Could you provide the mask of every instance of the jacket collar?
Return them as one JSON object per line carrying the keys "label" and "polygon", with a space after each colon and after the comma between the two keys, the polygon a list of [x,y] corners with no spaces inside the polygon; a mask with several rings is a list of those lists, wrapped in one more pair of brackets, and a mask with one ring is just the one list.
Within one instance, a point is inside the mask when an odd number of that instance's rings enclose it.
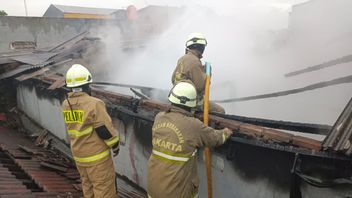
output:
{"label": "jacket collar", "polygon": [[194,114],[183,109],[172,105],[168,111],[169,112],[174,112],[182,114],[187,116],[192,117],[194,116]]}
{"label": "jacket collar", "polygon": [[202,58],[202,54],[197,50],[193,49],[187,49],[187,53],[185,54],[191,54],[195,56],[200,59]]}
{"label": "jacket collar", "polygon": [[84,92],[70,92],[69,94],[68,92],[68,97],[71,98],[75,98],[83,96],[88,96],[88,94]]}

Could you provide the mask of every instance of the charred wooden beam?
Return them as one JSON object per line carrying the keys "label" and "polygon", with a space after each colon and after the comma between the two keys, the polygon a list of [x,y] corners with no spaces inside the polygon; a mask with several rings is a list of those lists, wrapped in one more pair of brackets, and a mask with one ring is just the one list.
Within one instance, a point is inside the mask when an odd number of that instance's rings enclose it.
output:
{"label": "charred wooden beam", "polygon": [[[216,128],[222,128],[227,127],[237,132],[236,135],[238,134],[250,138],[258,139],[264,142],[269,142],[272,144],[284,144],[316,151],[321,151],[321,142],[313,139],[294,135],[277,130],[238,121],[220,117],[211,114],[210,119],[210,124]],[[150,122],[153,122],[156,114],[161,111],[166,111],[171,105],[157,101],[141,99],[137,99],[131,96],[120,94],[99,89],[93,86],[92,89],[92,95],[102,99],[107,102],[110,114],[114,114],[114,111]],[[40,77],[41,79],[49,84],[55,82],[55,79],[48,77]],[[195,116],[201,119],[201,115],[197,115]]]}
{"label": "charred wooden beam", "polygon": [[265,119],[248,117],[233,115],[229,115],[217,113],[211,113],[214,115],[225,118],[255,125],[278,129],[294,131],[316,134],[321,134],[325,135],[329,133],[332,127],[328,125],[313,124],[307,123],[302,123],[283,121]]}

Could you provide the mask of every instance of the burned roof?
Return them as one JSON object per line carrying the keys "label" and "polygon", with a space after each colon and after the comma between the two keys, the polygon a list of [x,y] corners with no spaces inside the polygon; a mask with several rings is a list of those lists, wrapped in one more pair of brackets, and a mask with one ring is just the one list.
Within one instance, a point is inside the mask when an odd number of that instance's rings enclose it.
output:
{"label": "burned roof", "polygon": [[69,61],[71,61],[73,57],[85,50],[94,43],[96,42],[96,38],[86,38],[88,32],[83,32],[76,35],[70,39],[63,42],[47,50],[43,50],[37,49],[29,50],[23,51],[25,52],[18,51],[0,54],[0,80],[15,76],[19,74],[23,73],[29,70],[36,70],[47,67],[51,67],[64,64]]}
{"label": "burned roof", "polygon": [[[306,128],[309,131],[329,130],[331,128],[324,126],[298,123],[280,122],[267,120],[259,122],[266,122],[262,125],[258,123],[258,119],[238,119],[238,117],[229,115],[224,116],[212,115],[210,118],[211,127],[220,128],[227,127],[235,131],[234,140],[255,140],[259,143],[264,143],[275,149],[283,148],[284,151],[295,152],[302,152],[310,154],[323,156],[327,153],[335,153],[340,149],[329,149],[334,141],[330,140],[335,132],[333,132],[325,139],[322,151],[322,142],[314,139],[292,134],[281,130],[294,130],[295,128],[302,129]],[[66,61],[72,60],[72,54],[76,53],[80,54],[87,46],[95,45],[96,43],[90,39],[86,39],[87,32],[84,32],[46,51],[32,51],[33,61],[30,54],[12,56],[3,56],[19,65],[1,74],[1,78],[7,78],[15,76],[17,81],[31,80],[38,84],[44,83],[47,91],[60,88],[65,85],[64,77],[52,70],[52,66],[61,65]],[[114,92],[108,92],[101,87],[93,86],[92,93],[108,103],[108,107],[119,111],[127,115],[153,123],[155,114],[168,109],[168,104],[158,101],[152,100],[147,97],[137,98]],[[338,140],[343,143],[335,143],[341,148],[345,148],[348,141],[350,141],[350,134],[351,127],[347,124],[345,128],[348,131],[339,136]],[[121,87],[128,87],[133,88],[134,93],[139,90],[146,91],[144,94],[154,89],[139,86],[104,83],[101,86],[108,86],[113,85]],[[33,72],[20,75],[16,75],[33,68]],[[335,124],[334,130],[336,131],[336,127],[341,125]],[[201,119],[202,115],[196,115]],[[36,56],[37,53],[43,55]],[[277,145],[274,147],[269,145]],[[141,97],[141,94],[136,95]]]}

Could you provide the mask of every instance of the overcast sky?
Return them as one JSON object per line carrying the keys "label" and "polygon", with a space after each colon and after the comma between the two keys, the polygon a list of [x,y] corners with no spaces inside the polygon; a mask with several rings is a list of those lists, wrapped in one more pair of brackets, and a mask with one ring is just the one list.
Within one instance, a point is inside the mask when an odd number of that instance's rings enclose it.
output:
{"label": "overcast sky", "polygon": [[211,7],[219,13],[223,13],[227,15],[238,12],[246,8],[245,10],[252,9],[255,11],[266,12],[274,11],[285,12],[289,12],[293,4],[301,3],[308,0],[228,0],[227,3],[220,3],[216,0],[0,0],[0,10],[5,10],[9,15],[16,16],[25,16],[25,9],[24,2],[27,1],[28,16],[42,16],[50,4],[69,5],[88,7],[115,8],[125,8],[129,5],[135,5],[138,9],[150,5],[158,5],[179,6],[187,4],[199,5],[203,5]]}

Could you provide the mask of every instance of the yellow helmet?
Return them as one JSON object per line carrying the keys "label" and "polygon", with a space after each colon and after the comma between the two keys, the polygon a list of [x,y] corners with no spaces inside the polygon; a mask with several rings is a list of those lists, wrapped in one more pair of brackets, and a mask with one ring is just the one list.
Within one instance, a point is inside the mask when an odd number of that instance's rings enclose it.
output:
{"label": "yellow helmet", "polygon": [[195,87],[194,88],[193,84],[186,82],[179,82],[172,88],[169,94],[168,100],[172,103],[181,105],[189,107],[196,107],[196,99],[197,95]]}
{"label": "yellow helmet", "polygon": [[188,37],[187,41],[186,42],[186,47],[188,47],[194,44],[200,44],[205,46],[207,45],[207,41],[204,36],[203,34],[199,33],[191,33]]}
{"label": "yellow helmet", "polygon": [[68,70],[66,74],[66,86],[69,87],[78,87],[92,82],[92,76],[88,69],[85,67],[79,64],[73,64]]}

